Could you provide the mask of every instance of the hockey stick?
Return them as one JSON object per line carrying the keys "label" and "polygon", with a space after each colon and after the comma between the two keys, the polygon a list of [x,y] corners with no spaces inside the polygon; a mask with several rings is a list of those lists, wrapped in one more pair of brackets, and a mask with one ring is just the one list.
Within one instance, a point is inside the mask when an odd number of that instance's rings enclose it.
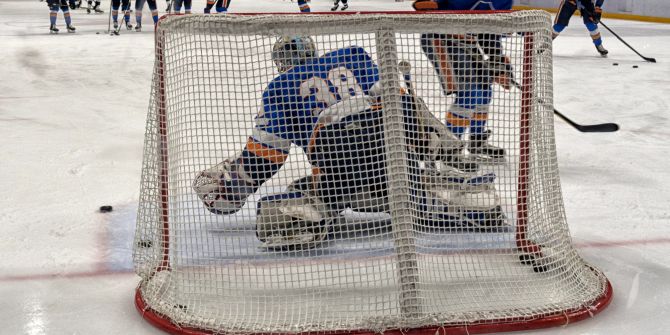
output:
{"label": "hockey stick", "polygon": [[635,49],[631,46],[617,34],[611,29],[601,21],[598,22],[604,27],[612,34],[616,37],[625,45],[629,48],[639,56],[646,61],[654,63],[656,63],[656,59],[651,57],[646,57],[641,54]]}
{"label": "hockey stick", "polygon": [[605,28],[625,45],[639,56],[646,61],[654,63],[656,63],[656,59],[651,57],[646,57],[641,54],[634,48],[630,45],[610,28],[600,20],[596,19],[594,14],[592,13],[588,10],[584,8],[581,8],[580,10],[594,20],[594,23],[602,25]]}
{"label": "hockey stick", "polygon": [[[567,123],[576,129],[581,132],[615,132],[619,130],[619,125],[615,123],[607,123],[587,125],[582,125],[575,122],[554,108],[553,110],[554,114]],[[521,91],[522,89],[520,84],[515,80],[511,78],[511,81],[515,87]],[[544,103],[543,100],[539,102]]]}
{"label": "hockey stick", "polygon": [[112,1],[110,1],[109,13],[108,18],[108,27],[107,34],[111,34],[111,24],[112,6]]}

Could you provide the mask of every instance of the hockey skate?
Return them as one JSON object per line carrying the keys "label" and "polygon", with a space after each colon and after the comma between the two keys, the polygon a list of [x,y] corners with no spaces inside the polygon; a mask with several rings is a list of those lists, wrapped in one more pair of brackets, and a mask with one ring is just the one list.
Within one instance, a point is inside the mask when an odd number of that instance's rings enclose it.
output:
{"label": "hockey skate", "polygon": [[142,28],[142,27],[141,23],[137,23],[135,27],[135,31],[137,32],[141,32]]}
{"label": "hockey skate", "polygon": [[126,22],[126,29],[130,31],[131,30],[133,29],[133,25],[129,22]]}
{"label": "hockey skate", "polygon": [[331,11],[334,11],[338,9],[339,5],[339,0],[337,0],[334,2],[334,6],[332,8],[331,6]]}
{"label": "hockey skate", "polygon": [[100,10],[99,4],[96,4],[96,5],[92,7],[90,3],[87,8],[87,14],[90,14],[92,11],[97,14],[104,13],[104,12],[101,8]]}
{"label": "hockey skate", "polygon": [[512,227],[507,223],[507,218],[502,208],[499,196],[494,185],[496,176],[493,172],[484,175],[472,177],[464,177],[456,175],[443,177],[435,182],[427,184],[423,205],[420,209],[422,219],[421,224],[427,228],[454,229],[461,231],[488,232],[499,232],[508,230]]}
{"label": "hockey skate", "polygon": [[56,34],[60,31],[59,30],[56,26],[55,24],[51,24],[50,27],[50,33],[52,34]]}
{"label": "hockey skate", "polygon": [[113,30],[109,33],[112,35],[116,35],[116,36],[120,35],[120,27],[118,23],[119,22],[113,22]]}
{"label": "hockey skate", "polygon": [[70,24],[69,26],[68,24],[66,28],[68,33],[74,33],[76,32],[76,28],[72,25]]}
{"label": "hockey skate", "polygon": [[492,145],[487,142],[490,135],[490,131],[486,131],[485,133],[481,134],[474,134],[470,136],[470,140],[468,148],[469,153],[475,161],[487,162],[492,163],[499,163],[504,161],[505,151],[503,148],[497,147]]}
{"label": "hockey skate", "polygon": [[596,48],[599,53],[602,57],[607,57],[608,53],[608,50],[604,48],[602,44],[598,45],[597,44]]}
{"label": "hockey skate", "polygon": [[348,4],[346,3],[342,6],[341,10],[343,11],[347,9],[348,9]]}

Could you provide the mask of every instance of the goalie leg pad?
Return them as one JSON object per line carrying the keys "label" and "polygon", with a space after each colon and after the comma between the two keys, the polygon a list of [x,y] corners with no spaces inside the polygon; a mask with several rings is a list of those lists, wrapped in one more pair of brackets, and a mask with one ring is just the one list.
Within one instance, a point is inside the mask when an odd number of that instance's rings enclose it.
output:
{"label": "goalie leg pad", "polygon": [[257,205],[256,232],[258,238],[262,243],[263,247],[273,250],[297,250],[315,248],[326,240],[333,224],[333,217],[322,202],[318,198],[299,191],[288,191],[289,192],[264,197],[259,200]]}

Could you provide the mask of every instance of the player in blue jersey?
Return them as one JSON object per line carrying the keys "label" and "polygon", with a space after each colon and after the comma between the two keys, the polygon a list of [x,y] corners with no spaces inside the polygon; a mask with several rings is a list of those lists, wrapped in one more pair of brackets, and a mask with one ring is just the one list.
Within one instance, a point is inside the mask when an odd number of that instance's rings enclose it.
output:
{"label": "player in blue jersey", "polygon": [[131,5],[130,0],[111,0],[112,12],[111,14],[114,28],[113,33],[114,34],[118,35],[120,31],[120,27],[118,21],[119,7],[123,11],[124,15],[123,17],[126,25],[127,30],[131,30],[133,28],[130,19],[130,9]]}
{"label": "player in blue jersey", "polygon": [[[325,239],[340,213],[347,209],[363,212],[388,212],[386,164],[386,152],[378,68],[364,48],[355,46],[339,49],[318,57],[314,41],[308,37],[286,37],[279,38],[273,47],[272,58],[280,74],[269,83],[262,96],[263,109],[255,118],[256,125],[243,150],[238,156],[224,161],[199,173],[193,184],[194,190],[210,212],[223,215],[236,214],[259,187],[275,175],[285,163],[292,145],[302,148],[312,166],[312,175],[296,179],[285,192],[263,197],[257,203],[257,235],[267,248],[307,248],[316,246]],[[412,200],[419,211],[436,215],[425,219],[447,221],[453,226],[482,228],[502,225],[504,218],[493,184],[494,175],[477,176],[467,175],[455,167],[453,154],[462,151],[462,143],[438,120],[431,114],[421,99],[407,93],[400,93],[408,148],[412,149],[407,155]],[[440,171],[419,166],[429,166],[428,162],[448,162]]]}
{"label": "player in blue jersey", "polygon": [[[510,79],[513,71],[506,56],[502,53],[501,35],[489,34],[455,35],[434,34],[421,34],[421,45],[424,52],[431,61],[438,76],[445,95],[454,95],[454,101],[447,113],[446,124],[452,132],[460,137],[469,130],[468,152],[487,160],[498,161],[504,158],[505,150],[487,143],[490,133],[486,128],[492,96],[492,84],[497,83],[506,89],[510,89]],[[513,0],[420,0],[412,4],[416,10],[509,10],[512,6]]]}
{"label": "player in blue jersey", "polygon": [[67,0],[48,0],[47,3],[49,7],[50,11],[50,33],[57,33],[60,31],[56,26],[57,16],[59,9],[63,12],[64,19],[66,23],[66,28],[69,33],[73,33],[77,30],[72,24]]}
{"label": "player in blue jersey", "polygon": [[568,26],[570,19],[576,10],[579,9],[584,23],[590,34],[594,45],[601,56],[606,57],[608,52],[602,44],[602,40],[601,35],[598,29],[598,25],[602,12],[602,6],[605,0],[596,0],[595,3],[591,0],[563,0],[560,6],[554,22],[552,38],[555,38]]}
{"label": "player in blue jersey", "polygon": [[[151,12],[154,25],[157,24],[159,18],[156,0],[136,0],[135,7],[135,12],[136,24],[135,29],[138,33],[142,30],[142,12],[145,2],[147,3],[149,8]],[[178,14],[177,4],[180,0],[175,0],[175,10]]]}
{"label": "player in blue jersey", "polygon": [[232,0],[207,0],[206,6],[203,13],[207,14],[211,13],[211,9],[215,6],[215,9],[216,13],[226,13],[229,7]]}

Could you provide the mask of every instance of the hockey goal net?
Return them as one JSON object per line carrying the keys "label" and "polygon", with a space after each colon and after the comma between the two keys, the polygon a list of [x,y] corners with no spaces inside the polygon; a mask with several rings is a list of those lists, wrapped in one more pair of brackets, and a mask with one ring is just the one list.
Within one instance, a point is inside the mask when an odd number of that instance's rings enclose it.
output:
{"label": "hockey goal net", "polygon": [[605,308],[611,299],[611,286],[602,272],[586,263],[572,245],[563,207],[555,147],[552,108],[552,63],[549,14],[539,11],[479,13],[361,13],[357,14],[169,16],[160,20],[156,33],[156,58],[146,134],[140,198],[134,250],[135,269],[142,279],[135,296],[138,309],[152,324],[173,333],[386,333],[469,334],[559,326],[586,318]]}

